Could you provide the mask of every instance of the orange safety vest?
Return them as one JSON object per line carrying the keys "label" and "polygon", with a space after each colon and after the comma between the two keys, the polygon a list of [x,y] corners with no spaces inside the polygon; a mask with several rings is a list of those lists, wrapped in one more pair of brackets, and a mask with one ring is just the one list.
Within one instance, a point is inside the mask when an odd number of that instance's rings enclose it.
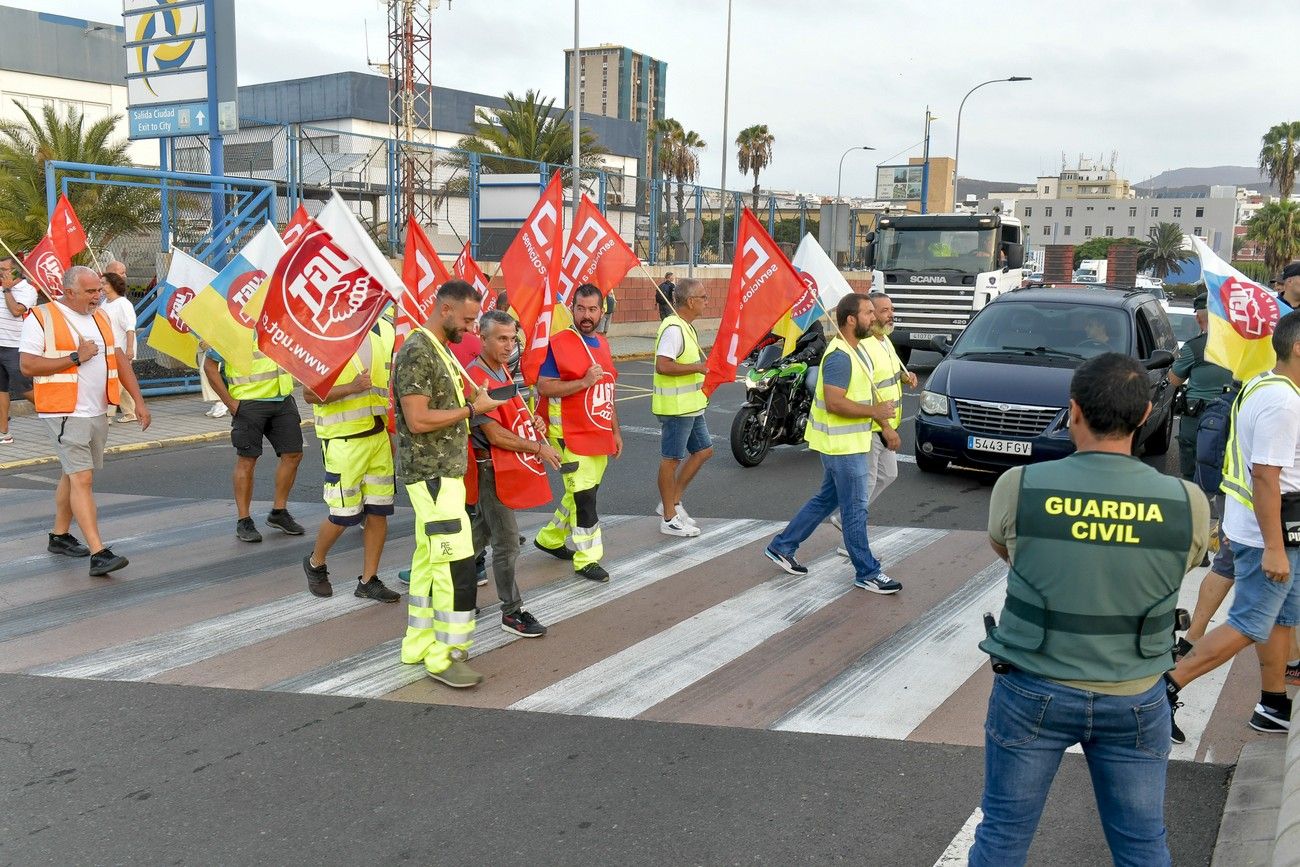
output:
{"label": "orange safety vest", "polygon": [[[67,367],[53,374],[33,377],[33,398],[38,413],[69,414],[75,411],[79,386],[77,366],[69,363]],[[79,343],[67,318],[56,301],[32,308],[30,312],[40,324],[44,333],[44,358],[64,357],[77,350]],[[106,395],[108,403],[117,406],[120,402],[120,389],[116,354],[111,325],[105,313],[97,308],[93,316],[104,342],[104,354],[107,366]]]}

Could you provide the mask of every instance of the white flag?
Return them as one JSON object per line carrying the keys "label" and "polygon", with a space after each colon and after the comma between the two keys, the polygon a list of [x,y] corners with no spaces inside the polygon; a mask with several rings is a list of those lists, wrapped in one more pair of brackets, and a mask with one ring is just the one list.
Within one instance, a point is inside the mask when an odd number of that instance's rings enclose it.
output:
{"label": "white flag", "polygon": [[833,312],[840,299],[854,292],[817,240],[809,233],[803,237],[791,262],[808,283],[808,277],[812,278],[812,287],[816,292],[822,307],[828,312]]}
{"label": "white flag", "polygon": [[401,279],[387,259],[380,251],[338,192],[334,191],[332,198],[315,218],[315,222],[328,232],[336,244],[356,260],[374,279],[378,280],[395,302],[401,298],[405,290]]}

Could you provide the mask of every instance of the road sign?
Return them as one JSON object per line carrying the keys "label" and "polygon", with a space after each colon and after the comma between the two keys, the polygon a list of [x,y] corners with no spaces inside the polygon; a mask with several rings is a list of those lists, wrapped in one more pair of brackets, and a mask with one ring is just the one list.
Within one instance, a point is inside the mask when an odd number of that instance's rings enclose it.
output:
{"label": "road sign", "polygon": [[132,107],[128,111],[129,137],[133,139],[195,135],[207,135],[212,129],[206,100],[179,104]]}

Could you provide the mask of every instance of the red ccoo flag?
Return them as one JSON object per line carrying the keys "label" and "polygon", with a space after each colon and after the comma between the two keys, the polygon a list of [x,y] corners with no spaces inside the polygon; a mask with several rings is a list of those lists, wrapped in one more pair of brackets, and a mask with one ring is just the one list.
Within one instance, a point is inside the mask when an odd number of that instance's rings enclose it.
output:
{"label": "red ccoo flag", "polygon": [[51,216],[48,234],[54,251],[65,270],[71,266],[72,258],[87,247],[87,239],[83,228],[67,196],[63,194],[59,199]]}
{"label": "red ccoo flag", "polygon": [[463,249],[453,264],[452,271],[455,278],[468,282],[483,296],[483,309],[491,309],[492,305],[489,298],[489,282],[485,274],[473,258],[471,251],[471,243],[467,241]]}
{"label": "red ccoo flag", "polygon": [[720,384],[733,381],[738,363],[794,304],[804,292],[805,287],[795,268],[747,207],[742,216],[728,294],[717,337],[708,359],[708,370],[703,388],[706,395],[710,395]]}
{"label": "red ccoo flag", "polygon": [[556,171],[543,194],[501,260],[501,267],[510,303],[515,311],[526,339],[521,367],[524,380],[529,383],[535,382],[549,342],[550,322],[563,249],[563,192],[560,173]]}
{"label": "red ccoo flag", "polygon": [[292,247],[303,234],[312,220],[304,205],[300,204],[291,217],[281,237],[287,247]]}
{"label": "red ccoo flag", "polygon": [[639,260],[632,250],[606,220],[597,207],[587,196],[583,194],[562,262],[556,294],[558,303],[567,304],[574,288],[585,283],[592,283],[607,293],[618,285]]}
{"label": "red ccoo flag", "polygon": [[412,217],[408,220],[407,239],[401,275],[405,290],[398,306],[396,321],[396,329],[400,335],[405,335],[414,327],[425,323],[433,309],[438,288],[452,278],[424,231],[417,221]]}
{"label": "red ccoo flag", "polygon": [[32,279],[36,287],[52,299],[61,298],[63,294],[62,285],[63,274],[66,269],[60,260],[48,233],[23,259],[23,267]]}

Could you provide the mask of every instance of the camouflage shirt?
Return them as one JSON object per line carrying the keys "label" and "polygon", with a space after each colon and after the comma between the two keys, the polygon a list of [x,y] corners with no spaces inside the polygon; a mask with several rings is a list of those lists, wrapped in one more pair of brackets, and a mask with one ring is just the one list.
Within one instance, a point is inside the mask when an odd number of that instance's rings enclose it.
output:
{"label": "camouflage shirt", "polygon": [[412,433],[407,427],[400,400],[405,395],[423,395],[429,399],[429,406],[434,409],[452,409],[463,405],[463,388],[460,375],[451,361],[444,361],[428,336],[420,331],[412,331],[395,357],[392,371],[394,393],[396,397],[397,455],[397,477],[404,484],[412,484],[438,477],[463,478],[467,472],[468,424],[463,421],[446,428],[426,433]]}

